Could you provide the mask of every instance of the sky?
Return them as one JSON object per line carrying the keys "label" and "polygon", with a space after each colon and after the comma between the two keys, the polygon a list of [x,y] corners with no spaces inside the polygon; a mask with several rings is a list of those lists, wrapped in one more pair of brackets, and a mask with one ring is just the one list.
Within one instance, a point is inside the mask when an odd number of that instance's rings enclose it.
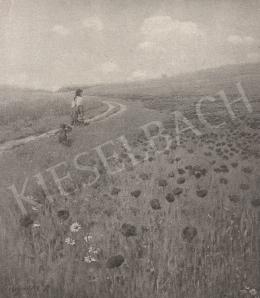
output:
{"label": "sky", "polygon": [[0,0],[0,84],[9,84],[23,87],[48,89],[55,90],[63,86],[83,84],[91,84],[143,80],[208,68],[216,67],[227,64],[251,63],[260,62],[260,0],[116,0]]}

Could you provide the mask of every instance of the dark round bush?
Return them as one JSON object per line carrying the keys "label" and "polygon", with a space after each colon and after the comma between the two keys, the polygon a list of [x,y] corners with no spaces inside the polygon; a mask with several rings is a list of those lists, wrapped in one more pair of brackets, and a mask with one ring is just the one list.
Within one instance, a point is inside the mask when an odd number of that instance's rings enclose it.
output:
{"label": "dark round bush", "polygon": [[130,224],[124,223],[123,225],[122,223],[121,229],[121,233],[126,237],[136,236],[137,235],[137,231],[135,226]]}
{"label": "dark round bush", "polygon": [[116,256],[112,256],[107,260],[106,267],[110,269],[111,269],[119,267],[123,264],[124,260],[124,257],[121,255],[114,255]]}
{"label": "dark round bush", "polygon": [[161,207],[160,203],[158,199],[153,199],[150,201],[150,205],[152,209],[157,210],[161,209]]}
{"label": "dark round bush", "polygon": [[166,200],[170,203],[174,202],[175,200],[174,194],[172,193],[168,193],[165,198],[166,198]]}

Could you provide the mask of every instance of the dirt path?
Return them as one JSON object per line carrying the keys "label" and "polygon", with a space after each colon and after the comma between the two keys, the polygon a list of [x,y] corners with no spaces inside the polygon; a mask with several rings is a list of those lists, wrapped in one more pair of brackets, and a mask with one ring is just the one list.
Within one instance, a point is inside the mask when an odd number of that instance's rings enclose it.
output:
{"label": "dirt path", "polygon": [[[6,151],[9,151],[17,147],[28,143],[34,141],[55,135],[59,130],[60,129],[55,129],[39,135],[32,135],[24,138],[8,141],[0,145],[0,154]],[[125,105],[115,102],[107,101],[102,103],[106,104],[109,108],[104,112],[98,115],[97,115],[90,119],[86,119],[84,123],[88,122],[89,123],[94,122],[103,121],[126,111],[127,107]]]}

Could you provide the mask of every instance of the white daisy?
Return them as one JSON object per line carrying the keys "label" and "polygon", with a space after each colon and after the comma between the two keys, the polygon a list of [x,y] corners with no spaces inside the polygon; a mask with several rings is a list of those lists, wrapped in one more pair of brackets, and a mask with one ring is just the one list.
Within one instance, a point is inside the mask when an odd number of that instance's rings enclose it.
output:
{"label": "white daisy", "polygon": [[86,256],[85,258],[84,256],[84,261],[87,263],[96,262],[96,259],[94,257],[90,256]]}
{"label": "white daisy", "polygon": [[249,291],[250,295],[255,296],[257,295],[257,293],[256,289],[250,289]]}
{"label": "white daisy", "polygon": [[93,238],[92,235],[86,235],[84,238],[84,239],[86,243],[90,242]]}
{"label": "white daisy", "polygon": [[70,227],[70,231],[73,232],[79,232],[80,228],[81,230],[81,225],[77,222],[73,223]]}
{"label": "white daisy", "polygon": [[74,240],[69,237],[68,236],[65,240],[65,244],[66,243],[69,245],[75,245],[75,240]]}
{"label": "white daisy", "polygon": [[100,249],[99,248],[95,248],[91,246],[89,248],[89,252],[90,254],[94,254],[94,255],[99,253],[100,251]]}

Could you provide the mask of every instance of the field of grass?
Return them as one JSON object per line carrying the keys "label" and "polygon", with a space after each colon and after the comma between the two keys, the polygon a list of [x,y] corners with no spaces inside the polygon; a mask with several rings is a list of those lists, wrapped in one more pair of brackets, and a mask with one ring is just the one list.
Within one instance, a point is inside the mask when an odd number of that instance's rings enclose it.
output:
{"label": "field of grass", "polygon": [[[251,146],[259,141],[259,136],[249,128],[242,132],[240,126],[234,126],[229,130],[218,134],[210,134],[197,141],[188,136],[177,149],[173,142],[171,149],[156,157],[151,150],[149,160],[133,168],[123,151],[120,156],[128,169],[117,177],[109,178],[104,174],[97,184],[89,189],[80,189],[66,200],[57,197],[57,203],[50,206],[46,204],[39,210],[32,210],[26,222],[21,222],[15,213],[8,213],[2,216],[1,243],[1,291],[4,297],[251,297],[248,290],[257,289],[256,238],[256,214],[254,209],[259,203],[257,196],[256,166],[255,159],[259,159],[259,152],[254,151]],[[141,159],[147,147],[140,136],[134,154]],[[73,178],[76,183],[85,178],[74,173]],[[41,193],[34,193],[35,200],[42,200]],[[79,223],[79,229],[73,230],[73,223]],[[72,185],[65,185],[68,189]]]}
{"label": "field of grass", "polygon": [[[185,97],[181,100],[160,98],[143,102],[141,94],[138,101],[142,103],[134,108],[132,102],[128,103],[128,111],[117,118],[94,124],[86,128],[77,128],[74,133],[74,141],[71,148],[63,148],[55,139],[27,145],[4,155],[5,159],[1,160],[0,243],[0,297],[53,298],[196,298],[239,298],[260,297],[257,257],[257,214],[260,205],[259,188],[259,98],[254,97],[253,104],[254,113],[250,114],[239,104],[235,110],[239,117],[233,122],[218,103],[206,107],[208,121],[226,120],[225,127],[211,130],[198,126],[204,134],[199,137],[188,131],[182,134],[181,144],[177,145],[175,137],[175,122],[169,112],[179,108],[194,124],[198,124],[194,107],[197,97]],[[49,203],[44,193],[36,183],[31,183],[26,194],[40,204],[36,208],[27,203],[28,216],[22,215],[7,187],[15,182],[20,190],[26,176],[35,175],[40,171],[44,172],[47,186],[54,196],[54,203]],[[138,164],[134,166],[123,146],[118,143],[111,148],[106,148],[106,154],[111,155],[115,149],[120,157],[108,161],[112,169],[126,167],[117,174],[109,175],[97,154],[90,148],[126,134]],[[171,146],[165,150],[165,140],[162,136],[155,139],[156,147],[152,149],[138,125],[157,119],[164,122],[165,128],[164,134],[172,136]],[[68,196],[61,196],[51,177],[46,175],[45,170],[66,159],[66,168],[58,171],[60,176],[69,171],[73,182],[63,181],[64,190],[73,193]],[[91,152],[79,161],[82,165],[89,164],[98,168],[101,177],[91,186],[83,186],[94,176],[88,171],[79,171],[73,165],[73,157],[80,152]]]}

